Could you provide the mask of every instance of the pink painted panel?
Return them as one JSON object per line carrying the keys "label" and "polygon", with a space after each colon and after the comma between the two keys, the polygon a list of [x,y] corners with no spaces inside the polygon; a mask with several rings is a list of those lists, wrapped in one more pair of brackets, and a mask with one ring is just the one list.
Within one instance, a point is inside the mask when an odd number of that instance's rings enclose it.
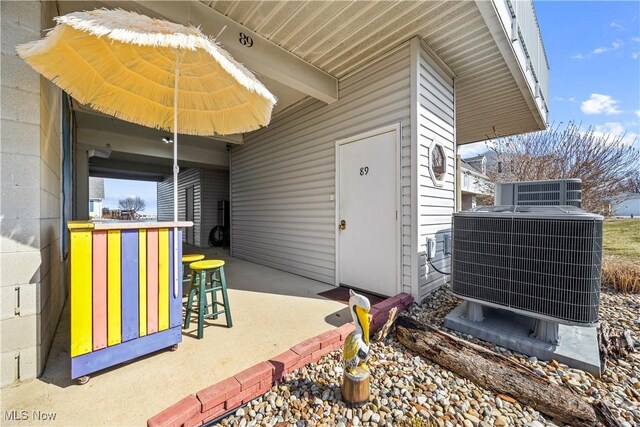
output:
{"label": "pink painted panel", "polygon": [[93,231],[93,236],[92,285],[92,306],[93,320],[92,324],[93,332],[93,351],[107,347],[107,231]]}
{"label": "pink painted panel", "polygon": [[149,229],[147,233],[147,332],[149,335],[158,331],[158,289],[159,285],[158,280],[158,274],[159,270],[158,263],[158,229]]}

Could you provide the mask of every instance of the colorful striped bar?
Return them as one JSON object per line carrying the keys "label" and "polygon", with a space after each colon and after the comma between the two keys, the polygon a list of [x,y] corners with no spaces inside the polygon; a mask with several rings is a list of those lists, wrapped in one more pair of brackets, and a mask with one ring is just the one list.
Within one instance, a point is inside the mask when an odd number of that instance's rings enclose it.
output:
{"label": "colorful striped bar", "polygon": [[[173,280],[174,274],[173,270],[174,266],[173,258],[174,252],[174,241],[173,236],[175,229],[171,229],[169,238],[170,242],[170,246],[169,247],[171,255],[170,266],[170,284],[169,288],[170,302],[170,328],[181,326],[182,322],[182,276],[179,277],[178,291],[177,295],[174,295],[173,288]],[[182,253],[182,230],[178,228],[178,252],[177,257],[179,266],[181,265]],[[178,274],[180,274],[179,270]]]}
{"label": "colorful striped bar", "polygon": [[138,301],[139,289],[139,284],[138,275],[139,271],[138,262],[138,232],[135,230],[122,230],[122,268],[121,272],[122,276],[122,341],[124,342],[137,338],[139,335],[138,313],[139,305]]}
{"label": "colorful striped bar", "polygon": [[150,229],[147,233],[147,334],[158,332],[158,252],[158,229]]}
{"label": "colorful striped bar", "polygon": [[[173,288],[173,239],[174,229],[165,227],[132,227],[128,224],[118,229],[109,224],[95,224],[88,222],[70,221],[68,225],[71,232],[71,353],[72,378],[76,378],[181,342],[182,304],[182,280],[178,281],[178,295],[174,297]],[[182,247],[178,245],[178,259],[181,259]],[[182,231],[178,228],[178,241],[181,242]]]}
{"label": "colorful striped bar", "polygon": [[159,275],[158,305],[159,309],[158,318],[158,328],[160,331],[168,329],[169,324],[169,282],[171,281],[169,275],[169,267],[171,256],[169,249],[169,229],[159,229],[159,249],[158,253]]}
{"label": "colorful striped bar", "polygon": [[147,333],[147,275],[146,271],[147,265],[147,230],[141,229],[139,232],[138,244],[139,242],[139,301],[139,336],[145,336]]}
{"label": "colorful striped bar", "polygon": [[93,304],[93,351],[107,347],[107,231],[93,231],[93,294],[92,298]]}
{"label": "colorful striped bar", "polygon": [[92,259],[92,231],[79,230],[72,234],[71,243],[71,284],[70,288],[71,296],[71,347],[70,352],[72,357],[92,352],[92,264],[90,260]]}
{"label": "colorful striped bar", "polygon": [[107,237],[107,337],[108,345],[110,346],[121,343],[122,322],[121,321],[121,234],[120,230],[109,230]]}

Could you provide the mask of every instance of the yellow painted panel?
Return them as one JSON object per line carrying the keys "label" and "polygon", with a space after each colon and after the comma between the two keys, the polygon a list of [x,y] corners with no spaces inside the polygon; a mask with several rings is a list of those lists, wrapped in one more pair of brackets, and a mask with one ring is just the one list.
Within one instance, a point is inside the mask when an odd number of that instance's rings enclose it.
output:
{"label": "yellow painted panel", "polygon": [[71,297],[71,357],[78,356],[92,351],[92,230],[71,231],[71,282],[70,287]]}
{"label": "yellow painted panel", "polygon": [[121,343],[121,269],[121,230],[109,230],[107,239],[108,255],[107,253],[108,262],[107,305],[107,340],[109,346]]}
{"label": "yellow painted panel", "polygon": [[160,229],[158,239],[158,254],[159,274],[158,278],[159,284],[158,307],[159,305],[158,326],[158,330],[160,331],[168,329],[169,325],[169,265],[170,261],[169,244],[169,229]]}
{"label": "yellow painted panel", "polygon": [[147,248],[147,235],[146,230],[142,229],[139,232],[139,308],[139,335],[144,337],[147,333],[147,274],[146,276],[147,260],[146,256]]}

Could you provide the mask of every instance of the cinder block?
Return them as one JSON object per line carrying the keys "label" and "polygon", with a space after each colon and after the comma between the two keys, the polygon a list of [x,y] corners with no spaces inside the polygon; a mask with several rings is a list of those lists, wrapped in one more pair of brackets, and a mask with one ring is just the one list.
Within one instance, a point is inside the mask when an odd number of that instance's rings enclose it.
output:
{"label": "cinder block", "polygon": [[30,283],[37,283],[40,279],[40,273],[41,255],[39,250],[34,251],[9,253],[0,253],[0,262],[2,266],[0,273],[0,282],[2,286],[6,286]]}
{"label": "cinder block", "polygon": [[33,315],[25,317],[16,317],[9,319],[2,320],[0,323],[0,328],[2,339],[2,350],[6,351],[27,349],[33,347],[34,349],[38,342],[37,316]]}
{"label": "cinder block", "polygon": [[[1,51],[3,55],[12,56],[10,55],[18,56],[14,49],[17,45],[32,41],[41,38],[40,30],[24,26],[11,21],[9,17],[4,13],[8,6],[2,1],[2,29],[0,46],[1,44]],[[5,3],[13,4],[14,2],[7,2]],[[23,2],[15,2],[17,4],[19,4]],[[13,15],[13,9],[11,13]]]}
{"label": "cinder block", "polygon": [[341,340],[342,342],[346,339],[349,334],[355,331],[355,327],[353,323],[348,323],[346,324],[341,326],[335,329],[336,332],[340,334]]}
{"label": "cinder block", "polygon": [[322,349],[330,346],[334,343],[340,341],[340,335],[337,331],[331,330],[319,335],[316,337],[320,342],[320,348]]}
{"label": "cinder block", "polygon": [[[13,121],[2,118],[0,125],[0,134],[2,142],[2,153],[36,156],[40,156],[40,130],[38,125]],[[20,62],[28,68],[28,65],[21,59],[15,57],[15,60]],[[6,57],[3,55],[2,59],[4,69],[4,62]],[[2,76],[4,83],[5,74],[3,71]],[[38,78],[35,82],[39,82]]]}
{"label": "cinder block", "polygon": [[192,427],[199,426],[216,418],[222,415],[226,412],[225,404],[224,402],[215,406],[204,412],[199,413],[194,416],[182,425],[185,427]]}
{"label": "cinder block", "polygon": [[18,361],[17,357],[18,351],[9,351],[3,352],[0,356],[0,386],[4,387],[13,383],[18,380],[16,376],[18,371],[17,365]]}
{"label": "cinder block", "polygon": [[[19,89],[7,87],[2,87],[2,96],[0,101],[2,118],[8,119],[26,123],[36,124],[40,124],[40,98],[39,93],[35,93]],[[4,38],[5,31],[3,27],[2,36]]]}
{"label": "cinder block", "polygon": [[313,353],[316,350],[320,349],[320,340],[314,337],[306,340],[292,347],[291,346],[291,350],[296,353],[302,358]]}
{"label": "cinder block", "polygon": [[41,7],[40,2],[2,2],[1,10],[2,12],[2,20],[11,22],[34,30],[39,32],[41,23]]}
{"label": "cinder block", "polygon": [[38,93],[40,89],[40,76],[32,70],[27,63],[17,56],[9,55],[2,55],[2,88],[18,88],[31,93]]}
{"label": "cinder block", "polygon": [[[30,252],[37,251],[40,247],[40,219],[28,219],[4,218],[0,224],[0,228],[2,235],[2,252],[6,254],[12,252]],[[8,283],[2,282],[3,286]],[[6,266],[3,263],[3,268]],[[3,199],[2,203],[5,203]]]}
{"label": "cinder block", "polygon": [[16,154],[7,154],[3,153],[1,160],[1,169],[2,187],[40,188],[40,179],[39,170],[40,164],[39,157]]}
{"label": "cinder block", "polygon": [[[31,347],[20,349],[20,381],[37,378],[41,373],[39,365],[45,366],[43,362],[39,362],[39,355],[43,348],[39,345],[31,346]],[[39,336],[37,340],[39,342]]]}
{"label": "cinder block", "polygon": [[[37,285],[33,283],[31,284],[26,284],[0,287],[0,319],[10,319],[19,316],[25,317],[37,314],[39,311],[37,296]],[[20,304],[18,315],[16,312],[18,301]]]}
{"label": "cinder block", "polygon": [[200,412],[201,405],[199,400],[193,395],[189,395],[173,405],[147,420],[147,426],[150,427],[160,426],[164,427],[173,426],[179,427]]}
{"label": "cinder block", "polygon": [[241,391],[241,385],[236,378],[230,377],[209,387],[197,392],[196,396],[201,403],[201,411],[204,412],[216,407]]}
{"label": "cinder block", "polygon": [[240,383],[242,392],[243,391],[252,386],[259,383],[262,380],[269,378],[273,378],[274,366],[267,362],[261,362],[239,373],[234,376],[236,380]]}

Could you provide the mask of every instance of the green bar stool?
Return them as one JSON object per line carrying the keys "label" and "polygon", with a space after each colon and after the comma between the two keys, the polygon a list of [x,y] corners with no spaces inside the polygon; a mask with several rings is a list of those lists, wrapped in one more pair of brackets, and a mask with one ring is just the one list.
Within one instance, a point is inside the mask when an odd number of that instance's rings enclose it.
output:
{"label": "green bar stool", "polygon": [[189,269],[189,265],[190,263],[202,260],[206,257],[204,254],[193,253],[191,254],[183,254],[182,259],[182,278],[183,284],[188,281],[187,286],[183,286],[183,291],[186,290],[188,296],[190,289],[190,285],[192,281],[192,273]]}
{"label": "green bar stool", "polygon": [[[184,328],[188,329],[191,319],[191,313],[196,310],[193,308],[194,299],[197,299],[198,325],[198,337],[200,340],[203,336],[204,319],[212,317],[215,321],[220,314],[225,314],[227,328],[233,327],[224,272],[224,266],[225,262],[221,260],[202,260],[191,263],[189,267],[193,273],[187,302]],[[212,300],[212,304],[208,305],[207,294],[211,294]],[[218,301],[217,294],[221,290],[222,302]],[[209,308],[211,308],[211,313],[209,313]]]}

